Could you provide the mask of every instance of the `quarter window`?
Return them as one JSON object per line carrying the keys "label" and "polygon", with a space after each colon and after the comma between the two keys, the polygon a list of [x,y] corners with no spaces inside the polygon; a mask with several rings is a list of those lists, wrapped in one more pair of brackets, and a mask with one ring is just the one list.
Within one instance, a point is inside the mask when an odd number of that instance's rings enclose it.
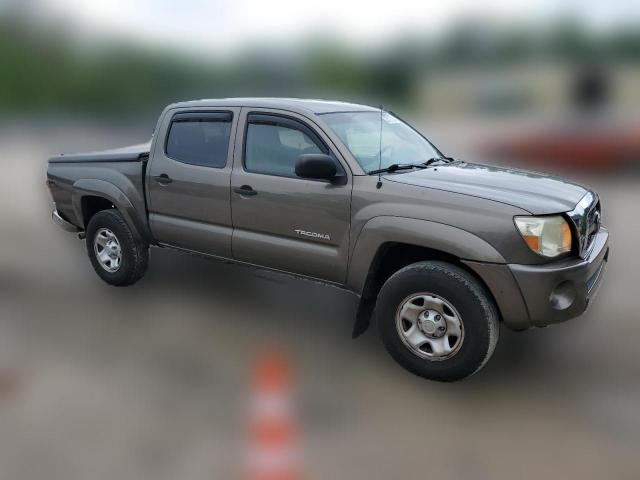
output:
{"label": "quarter window", "polygon": [[227,113],[197,114],[179,114],[175,116],[171,124],[167,141],[166,150],[167,156],[175,160],[188,164],[219,168],[226,166],[231,128],[231,115]]}
{"label": "quarter window", "polygon": [[311,134],[304,125],[297,126],[297,122],[291,120],[281,123],[261,123],[250,121],[247,128],[245,148],[245,167],[247,171],[280,176],[295,177],[295,165],[300,155],[314,153],[326,153],[327,151],[316,139],[312,138]]}

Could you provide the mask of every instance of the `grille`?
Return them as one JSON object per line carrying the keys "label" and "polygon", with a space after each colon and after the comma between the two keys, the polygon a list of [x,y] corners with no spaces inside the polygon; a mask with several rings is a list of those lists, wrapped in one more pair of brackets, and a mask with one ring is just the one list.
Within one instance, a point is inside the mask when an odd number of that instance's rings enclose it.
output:
{"label": "grille", "polygon": [[598,200],[592,207],[589,211],[587,215],[587,230],[586,249],[588,250],[591,246],[594,239],[599,230],[601,221],[601,208],[600,203]]}
{"label": "grille", "polygon": [[569,212],[569,216],[573,221],[579,242],[578,248],[580,256],[583,258],[587,256],[593,243],[593,241],[600,228],[601,222],[601,205],[598,196],[592,192],[588,192],[580,201],[574,210]]}

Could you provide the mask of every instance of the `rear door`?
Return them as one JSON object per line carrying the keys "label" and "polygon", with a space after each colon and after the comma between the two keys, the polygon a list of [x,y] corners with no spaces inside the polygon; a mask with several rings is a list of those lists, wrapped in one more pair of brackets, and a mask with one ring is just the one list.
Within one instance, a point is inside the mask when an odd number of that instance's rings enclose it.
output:
{"label": "rear door", "polygon": [[[242,108],[240,129],[237,136],[231,185],[231,196],[233,223],[233,258],[255,264],[343,284],[346,274],[349,237],[351,189],[351,173],[330,146],[330,140],[309,120],[299,115],[259,109]],[[334,157],[343,178],[338,182],[303,179],[294,174],[295,163],[299,156],[308,153],[327,153]]]}
{"label": "rear door", "polygon": [[149,221],[153,235],[160,243],[223,257],[231,257],[230,179],[232,167],[233,143],[239,108],[169,111],[163,119],[147,174]]}

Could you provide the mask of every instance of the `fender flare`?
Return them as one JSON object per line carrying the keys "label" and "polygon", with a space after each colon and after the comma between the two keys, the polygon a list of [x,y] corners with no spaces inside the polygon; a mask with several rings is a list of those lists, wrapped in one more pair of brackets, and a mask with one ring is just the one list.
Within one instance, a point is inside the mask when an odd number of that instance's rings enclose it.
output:
{"label": "fender flare", "polygon": [[446,224],[425,220],[396,216],[377,216],[368,220],[362,228],[353,247],[347,278],[347,286],[357,294],[362,294],[370,268],[381,246],[387,243],[403,243],[437,250],[454,256],[462,260],[506,264],[504,257],[489,243],[471,232]]}
{"label": "fender flare", "polygon": [[347,279],[347,287],[361,297],[353,326],[352,337],[356,338],[368,329],[375,307],[377,296],[367,291],[375,276],[371,269],[382,246],[388,243],[400,243],[428,248],[452,255],[462,260],[472,260],[494,263],[506,263],[505,259],[492,245],[470,232],[445,224],[430,221],[398,216],[377,216],[367,221],[361,230],[353,248]]}
{"label": "fender flare", "polygon": [[79,221],[83,219],[82,204],[82,199],[87,196],[95,196],[104,198],[110,201],[116,208],[123,217],[128,226],[141,238],[148,242],[153,241],[150,232],[146,224],[140,220],[139,215],[132,203],[123,191],[119,189],[116,185],[106,181],[97,179],[79,179],[73,183],[72,203],[74,212]]}

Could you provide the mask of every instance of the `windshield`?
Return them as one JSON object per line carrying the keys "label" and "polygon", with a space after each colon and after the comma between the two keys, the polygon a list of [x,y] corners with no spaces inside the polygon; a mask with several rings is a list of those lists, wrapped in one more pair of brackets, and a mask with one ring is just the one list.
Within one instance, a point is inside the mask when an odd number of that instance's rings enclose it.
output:
{"label": "windshield", "polygon": [[363,169],[367,172],[380,168],[385,168],[395,164],[419,164],[427,161],[432,158],[441,158],[442,154],[423,137],[407,124],[389,113],[383,111],[382,120],[379,112],[340,112],[336,113],[322,114],[323,118],[345,144]]}

